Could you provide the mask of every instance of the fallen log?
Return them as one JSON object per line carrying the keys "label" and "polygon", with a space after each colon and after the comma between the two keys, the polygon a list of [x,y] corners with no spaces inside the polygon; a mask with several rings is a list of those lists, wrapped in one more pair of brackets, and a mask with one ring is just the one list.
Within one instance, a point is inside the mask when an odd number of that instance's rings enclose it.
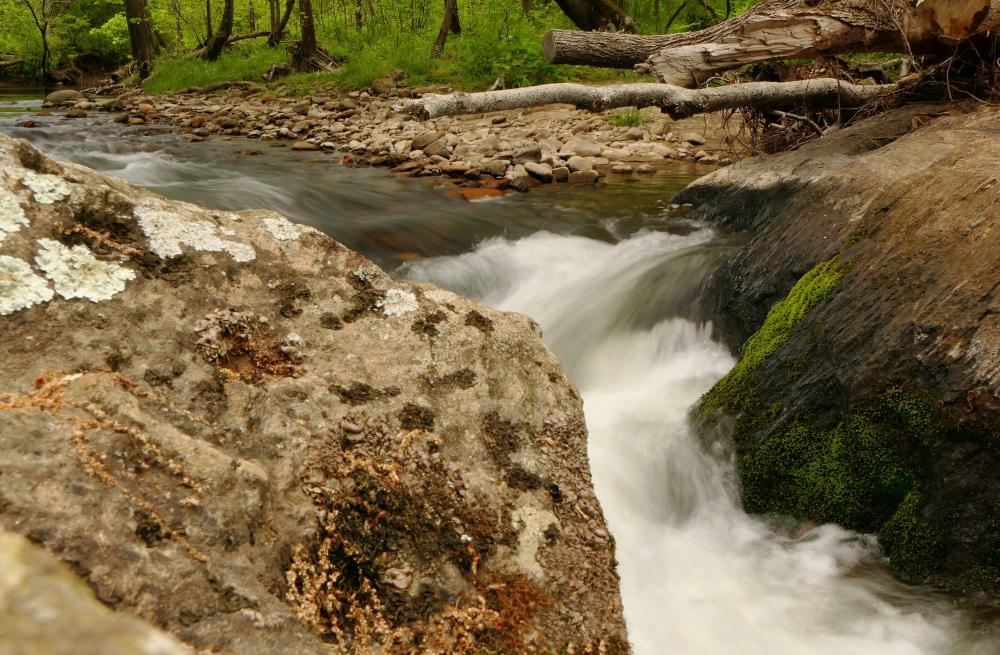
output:
{"label": "fallen log", "polygon": [[590,33],[552,30],[543,38],[543,53],[550,62],[621,68],[634,66],[668,84],[695,86],[720,73],[754,63],[792,58],[804,58],[862,52],[903,52],[911,55],[949,53],[955,43],[1000,27],[1000,0],[923,0],[918,4],[910,0],[766,0],[744,13],[703,30],[667,35],[644,36]]}
{"label": "fallen log", "polygon": [[549,31],[543,36],[542,45],[543,56],[552,64],[576,64],[610,68],[630,69],[644,61],[664,47],[670,47],[675,39],[676,35],[639,35],[620,32],[590,32],[558,29]]}
{"label": "fallen log", "polygon": [[898,90],[898,85],[856,85],[830,78],[787,82],[756,82],[700,89],[688,89],[669,84],[645,83],[597,87],[568,83],[559,83],[522,88],[474,93],[455,93],[447,95],[428,95],[418,99],[401,100],[393,105],[392,111],[427,120],[443,116],[485,113],[555,104],[570,104],[582,109],[601,111],[622,107],[657,107],[676,120],[699,114],[743,107],[752,107],[765,110],[807,103],[816,108],[839,107],[855,107],[885,98]]}

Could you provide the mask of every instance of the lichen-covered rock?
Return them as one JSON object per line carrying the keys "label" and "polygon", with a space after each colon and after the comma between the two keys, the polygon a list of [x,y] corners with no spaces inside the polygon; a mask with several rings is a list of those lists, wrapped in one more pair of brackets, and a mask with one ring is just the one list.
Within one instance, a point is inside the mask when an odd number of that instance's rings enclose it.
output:
{"label": "lichen-covered rock", "polygon": [[0,245],[0,359],[0,526],[25,535],[71,565],[104,604],[147,620],[199,650],[226,653],[272,653],[383,652],[626,652],[613,549],[590,482],[581,401],[529,318],[493,311],[436,288],[400,282],[323,234],[266,212],[223,213],[167,200],[86,169],[49,160],[26,143],[0,136],[0,197],[9,194],[24,214]]}
{"label": "lichen-covered rock", "polygon": [[67,566],[20,535],[0,529],[0,652],[39,655],[78,655],[82,653],[99,653],[103,655],[191,655],[191,650],[172,637],[135,618],[113,612],[98,602],[93,593]]}
{"label": "lichen-covered rock", "polygon": [[734,436],[745,505],[753,512],[777,512],[875,532],[894,569],[909,580],[933,582],[966,592],[1000,594],[1000,397],[1000,112],[988,109],[968,112],[956,107],[910,106],[861,123],[790,153],[748,160],[698,180],[676,200],[700,204],[696,215],[732,228],[752,230],[753,237],[715,279],[716,312],[732,344],[743,343],[741,362],[704,397],[698,412],[705,428],[716,427]]}

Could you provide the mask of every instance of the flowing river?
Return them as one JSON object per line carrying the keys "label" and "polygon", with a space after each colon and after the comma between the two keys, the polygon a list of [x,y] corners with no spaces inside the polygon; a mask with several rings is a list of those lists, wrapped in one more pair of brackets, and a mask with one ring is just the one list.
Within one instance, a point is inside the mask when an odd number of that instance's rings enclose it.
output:
{"label": "flowing river", "polygon": [[[4,97],[0,91],[0,130],[31,140],[49,154],[86,165],[169,196],[220,208],[266,207],[321,229],[403,277],[429,281],[498,308],[529,314],[543,326],[545,338],[582,392],[590,434],[589,451],[595,486],[616,541],[626,618],[632,643],[638,655],[994,655],[1000,652],[998,620],[945,595],[895,582],[881,560],[873,539],[829,525],[799,529],[749,516],[740,509],[732,464],[720,453],[703,447],[690,431],[686,415],[699,396],[735,364],[730,351],[712,338],[711,316],[700,302],[703,283],[741,241],[685,219],[685,208],[669,205],[669,197],[705,170],[679,167],[675,173],[611,183],[599,190],[558,188],[476,204],[454,199],[413,180],[399,180],[384,171],[343,169],[331,155],[304,155],[241,140],[186,144],[169,131],[129,130],[109,124],[106,116],[90,119],[34,118],[27,112],[38,105],[37,97]],[[38,120],[42,127],[17,127],[26,119]]]}

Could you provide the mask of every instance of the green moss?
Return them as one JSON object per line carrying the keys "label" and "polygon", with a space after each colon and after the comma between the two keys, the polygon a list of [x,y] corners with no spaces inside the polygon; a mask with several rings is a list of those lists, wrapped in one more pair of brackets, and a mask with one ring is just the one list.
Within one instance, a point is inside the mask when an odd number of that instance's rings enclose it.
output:
{"label": "green moss", "polygon": [[751,399],[739,396],[746,389],[746,377],[789,340],[793,328],[798,325],[812,308],[830,296],[843,278],[844,272],[835,258],[817,265],[800,279],[785,298],[772,307],[760,329],[744,344],[740,360],[730,373],[720,380],[701,400],[699,412],[703,414],[733,402],[739,407],[746,407]]}
{"label": "green moss", "polygon": [[984,592],[994,592],[1000,585],[1000,568],[982,565],[976,565],[965,571],[961,576],[958,582],[958,588],[962,593],[969,594],[976,594]]}
{"label": "green moss", "polygon": [[883,396],[880,408],[887,419],[898,421],[919,439],[927,439],[936,432],[935,427],[936,420],[935,413],[935,407],[931,399],[909,391],[897,386],[889,389]]}
{"label": "green moss", "polygon": [[889,517],[914,480],[913,473],[894,451],[889,440],[890,431],[869,416],[858,414],[826,431],[802,422],[770,436],[754,448],[748,450],[739,465],[744,487],[744,500],[748,510],[755,512],[776,512],[822,521],[833,521],[854,529],[874,529]]}
{"label": "green moss", "polygon": [[895,512],[879,532],[879,542],[894,568],[909,579],[922,580],[935,570],[941,555],[943,542],[942,533],[919,517],[921,493],[914,488],[907,493]]}

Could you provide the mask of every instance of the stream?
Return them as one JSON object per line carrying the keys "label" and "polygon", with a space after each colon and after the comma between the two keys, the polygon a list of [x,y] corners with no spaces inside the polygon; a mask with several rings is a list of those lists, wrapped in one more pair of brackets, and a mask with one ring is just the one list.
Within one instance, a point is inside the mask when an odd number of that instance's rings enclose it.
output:
{"label": "stream", "polygon": [[[686,416],[692,404],[736,363],[728,348],[713,339],[709,311],[700,301],[706,279],[743,240],[691,221],[668,198],[707,169],[682,165],[668,173],[611,182],[597,190],[563,186],[479,203],[454,199],[415,180],[401,180],[382,170],[341,168],[333,155],[299,153],[242,140],[187,144],[169,130],[131,129],[109,123],[107,115],[75,120],[30,115],[39,103],[37,94],[13,95],[0,89],[0,131],[28,139],[50,155],[82,164],[172,197],[226,210],[263,206],[324,231],[402,277],[431,282],[500,309],[527,313],[543,326],[545,338],[583,394],[590,437],[589,452],[595,486],[616,542],[626,619],[632,644],[638,655],[997,655],[1000,645],[995,619],[987,620],[952,597],[897,582],[882,562],[873,538],[827,525],[801,530],[745,514],[740,507],[731,461],[705,449],[691,433]],[[30,117],[42,127],[17,127]]]}

